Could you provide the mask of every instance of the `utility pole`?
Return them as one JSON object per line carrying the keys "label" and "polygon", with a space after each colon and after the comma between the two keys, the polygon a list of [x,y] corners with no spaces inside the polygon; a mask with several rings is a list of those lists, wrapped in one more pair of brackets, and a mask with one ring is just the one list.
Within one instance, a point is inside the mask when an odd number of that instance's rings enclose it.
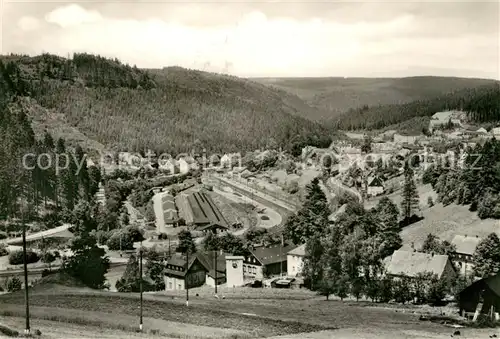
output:
{"label": "utility pole", "polygon": [[30,334],[30,327],[29,304],[28,276],[27,261],[26,238],[26,222],[24,216],[24,212],[25,211],[21,210],[21,217],[23,225],[22,237],[23,245],[23,260],[24,274],[25,296],[25,304],[26,312],[25,310],[26,321],[25,334]]}
{"label": "utility pole", "polygon": [[189,294],[188,277],[189,261],[189,249],[186,249],[186,265],[184,278],[185,282],[186,296],[186,306],[188,306],[189,302]]}
{"label": "utility pole", "polygon": [[282,250],[284,245],[284,241],[283,234],[281,236],[280,256],[280,277],[282,277],[282,266],[283,262],[282,257]]}
{"label": "utility pole", "polygon": [[143,252],[142,246],[142,242],[141,240],[139,253],[140,257],[140,265],[139,263],[140,269],[140,317],[140,321],[139,328],[141,332],[143,328],[143,265],[142,260],[143,262],[143,256],[142,252]]}
{"label": "utility pole", "polygon": [[215,263],[214,262],[215,269],[215,294],[217,297],[217,283],[218,285],[217,276],[217,250],[214,251],[215,253],[214,259]]}

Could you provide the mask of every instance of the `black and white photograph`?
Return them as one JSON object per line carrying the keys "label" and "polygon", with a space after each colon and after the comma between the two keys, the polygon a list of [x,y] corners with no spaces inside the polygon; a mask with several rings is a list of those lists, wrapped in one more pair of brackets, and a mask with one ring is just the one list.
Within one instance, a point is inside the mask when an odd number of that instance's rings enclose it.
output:
{"label": "black and white photograph", "polygon": [[475,339],[500,338],[500,1],[305,0],[0,0],[0,338],[77,339],[81,338],[254,339]]}

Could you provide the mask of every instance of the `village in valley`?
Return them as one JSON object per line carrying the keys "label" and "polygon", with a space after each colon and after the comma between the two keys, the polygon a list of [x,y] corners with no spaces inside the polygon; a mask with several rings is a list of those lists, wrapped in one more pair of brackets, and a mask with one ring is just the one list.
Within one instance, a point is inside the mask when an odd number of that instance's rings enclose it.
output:
{"label": "village in valley", "polygon": [[[449,205],[436,183],[435,171],[466,171],[476,145],[491,143],[500,135],[500,127],[488,130],[467,124],[466,116],[457,111],[434,113],[424,134],[412,136],[386,131],[377,135],[347,133],[344,137],[323,148],[304,144],[290,153],[274,146],[271,139],[266,150],[208,156],[197,152],[166,158],[151,151],[134,154],[126,152],[111,152],[99,159],[89,156],[83,168],[89,173],[100,162],[94,197],[99,209],[112,215],[98,221],[98,228],[92,232],[108,259],[108,268],[102,286],[110,291],[144,293],[150,298],[168,296],[191,305],[199,303],[216,306],[222,300],[269,293],[291,299],[312,298],[318,294],[330,299],[370,302],[377,307],[387,305],[419,315],[419,320],[447,323],[458,329],[469,323],[498,321],[500,275],[488,277],[497,267],[498,249],[499,221],[487,218],[459,219],[464,207]],[[27,230],[29,284],[35,287],[63,271],[63,262],[72,255],[70,244],[77,231],[71,222],[61,225],[42,229],[34,224]],[[18,259],[22,243],[19,231],[7,231],[2,242],[1,273],[5,282],[5,292],[14,292],[22,288],[21,278],[24,272]],[[88,205],[79,203],[74,213],[87,213]],[[335,273],[335,261],[341,266],[353,265]],[[139,264],[142,269],[144,260],[144,275],[142,279],[137,277]],[[365,256],[371,243],[374,253]],[[344,243],[336,243],[337,237],[344,237]]]}
{"label": "village in valley", "polygon": [[491,339],[500,337],[500,87],[498,37],[500,2],[470,2],[228,1],[130,1],[108,2],[0,1],[0,318],[0,338],[58,338],[307,339],[448,339]]}

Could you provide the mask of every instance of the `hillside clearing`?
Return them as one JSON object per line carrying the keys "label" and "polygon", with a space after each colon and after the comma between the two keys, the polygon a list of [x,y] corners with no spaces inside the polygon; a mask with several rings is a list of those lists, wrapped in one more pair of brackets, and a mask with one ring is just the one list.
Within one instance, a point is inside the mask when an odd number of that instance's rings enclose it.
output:
{"label": "hillside clearing", "polygon": [[[428,198],[431,197],[435,203],[437,198],[437,194],[432,188],[430,184],[424,185],[417,185],[417,188],[419,196],[420,202],[419,204],[422,211],[428,209]],[[386,195],[376,197],[366,201],[364,206],[368,209],[375,207],[382,198],[387,197],[391,199],[399,208],[401,204],[402,200],[402,190],[395,191],[397,192]]]}
{"label": "hillside clearing", "polygon": [[427,235],[431,233],[439,237],[443,240],[451,241],[454,235],[459,234],[473,236],[485,237],[492,232],[497,232],[500,236],[500,220],[490,219],[481,220],[475,212],[470,212],[468,206],[456,205],[450,205],[445,207],[441,204],[437,204],[431,208],[429,208],[423,212],[424,219],[403,229],[401,233],[403,240],[403,248],[409,249],[414,242],[415,248],[419,248],[424,241]]}

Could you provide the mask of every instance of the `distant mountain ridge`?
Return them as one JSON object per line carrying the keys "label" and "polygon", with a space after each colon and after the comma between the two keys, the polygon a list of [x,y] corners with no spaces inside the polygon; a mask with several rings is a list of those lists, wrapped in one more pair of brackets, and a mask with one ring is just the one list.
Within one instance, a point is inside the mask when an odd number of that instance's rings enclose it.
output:
{"label": "distant mountain ridge", "polygon": [[408,103],[413,101],[430,99],[451,92],[498,83],[498,81],[489,79],[425,76],[417,76],[401,78],[345,78],[341,77],[309,78],[253,78],[253,80],[271,87],[287,91],[296,95],[312,106],[318,108],[317,115],[308,117],[313,120],[326,120],[337,117],[350,110],[367,106],[391,105]]}

